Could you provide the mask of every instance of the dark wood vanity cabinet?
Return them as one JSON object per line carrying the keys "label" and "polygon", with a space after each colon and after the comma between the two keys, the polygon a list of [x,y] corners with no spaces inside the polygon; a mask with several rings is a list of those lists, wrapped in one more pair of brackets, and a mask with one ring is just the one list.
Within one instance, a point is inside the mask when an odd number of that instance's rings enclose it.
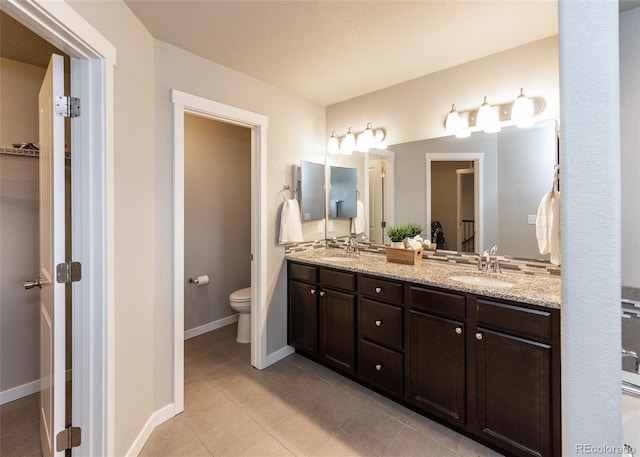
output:
{"label": "dark wood vanity cabinet", "polygon": [[358,370],[358,376],[361,380],[391,396],[401,399],[404,393],[404,306],[404,285],[398,282],[363,276],[361,280],[359,307],[358,332],[359,336],[358,343],[360,359]]}
{"label": "dark wood vanity cabinet", "polygon": [[355,373],[356,334],[356,295],[348,291],[356,291],[356,278],[354,274],[289,262],[289,314],[288,343],[298,351],[316,358],[342,371],[349,373]]}
{"label": "dark wood vanity cabinet", "polygon": [[515,455],[528,456],[560,455],[560,419],[559,318],[553,315],[554,310],[545,310],[525,307],[514,304],[476,298],[475,303],[475,329],[471,342],[474,359],[474,416],[470,426],[480,436]]}
{"label": "dark wood vanity cabinet", "polygon": [[520,456],[561,456],[559,310],[489,298],[328,268],[289,261],[288,265],[289,279],[289,343],[299,351],[358,380],[421,413],[443,422],[507,455]]}
{"label": "dark wood vanity cabinet", "polygon": [[288,306],[289,315],[288,322],[288,343],[302,353],[315,356],[318,349],[318,318],[319,292],[317,284],[318,276],[318,267],[289,263]]}
{"label": "dark wood vanity cabinet", "polygon": [[420,409],[460,426],[466,426],[466,367],[465,316],[466,312],[465,297],[461,295],[410,286],[410,311],[408,320],[410,361],[408,365],[408,401]]}

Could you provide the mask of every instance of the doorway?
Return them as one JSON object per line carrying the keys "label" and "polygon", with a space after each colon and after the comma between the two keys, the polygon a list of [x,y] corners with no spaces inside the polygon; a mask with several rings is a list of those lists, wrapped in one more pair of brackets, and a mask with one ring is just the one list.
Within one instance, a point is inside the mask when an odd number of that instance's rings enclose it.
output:
{"label": "doorway", "polygon": [[[71,93],[81,99],[85,115],[72,120],[71,144],[76,151],[91,151],[91,154],[76,154],[71,158],[73,187],[72,232],[74,260],[82,263],[85,273],[80,282],[73,283],[73,354],[72,369],[74,374],[72,411],[75,425],[83,429],[83,442],[75,451],[78,455],[112,455],[114,446],[113,435],[107,436],[107,424],[113,430],[113,376],[113,359],[106,356],[113,353],[113,340],[107,332],[113,328],[113,256],[108,247],[113,245],[112,169],[113,153],[112,111],[113,101],[113,66],[115,62],[115,48],[66,3],[6,0],[0,3],[0,9],[71,57]],[[81,231],[81,227],[94,227],[90,230]]]}
{"label": "doorway", "polygon": [[[457,185],[455,169],[473,168],[473,194],[474,198],[473,207],[473,229],[468,228],[469,238],[473,240],[473,251],[469,239],[466,243],[470,252],[482,252],[484,241],[483,195],[484,165],[484,153],[429,153],[425,154],[426,161],[426,216],[427,230],[430,230],[434,221],[434,208],[438,209],[438,204],[442,202],[444,195],[452,198],[452,202],[445,205],[454,209],[451,213],[451,220],[449,233],[454,235],[450,238],[455,238],[455,242],[447,241],[447,249],[457,249],[458,243],[459,224],[463,218],[456,214],[458,193],[457,186],[463,185],[463,179]],[[433,170],[441,163],[451,163],[453,167],[453,189],[447,192],[443,190],[438,182],[434,182]],[[455,164],[461,162],[467,162],[473,166]],[[466,240],[460,239],[461,243]]]}
{"label": "doorway", "polygon": [[[184,302],[185,324],[185,340],[237,322],[239,316],[229,307],[229,295],[235,291],[251,286],[251,129],[187,113],[184,120],[185,128],[185,219],[184,223],[185,239],[184,255],[186,283]],[[190,280],[199,277],[205,280]]]}
{"label": "doorway", "polygon": [[271,363],[267,356],[266,325],[267,316],[266,301],[266,229],[267,225],[266,208],[266,196],[263,189],[266,182],[267,134],[268,118],[262,115],[172,89],[171,96],[173,106],[174,136],[173,140],[174,162],[173,190],[174,198],[174,236],[173,240],[174,256],[173,288],[174,292],[174,345],[173,358],[174,366],[173,383],[174,415],[184,411],[184,332],[185,240],[184,226],[185,220],[185,150],[185,113],[250,129],[251,133],[251,248],[250,256],[251,264],[251,365],[258,369],[263,369]]}

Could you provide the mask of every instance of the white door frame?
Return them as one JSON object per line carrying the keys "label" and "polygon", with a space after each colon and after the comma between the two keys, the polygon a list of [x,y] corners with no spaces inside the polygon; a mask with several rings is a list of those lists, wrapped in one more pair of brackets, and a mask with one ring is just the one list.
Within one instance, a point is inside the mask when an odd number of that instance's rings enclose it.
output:
{"label": "white door frame", "polygon": [[174,345],[173,357],[174,369],[174,415],[184,411],[184,202],[184,117],[186,113],[248,128],[252,130],[251,173],[251,250],[253,256],[251,270],[252,303],[251,318],[251,364],[260,370],[268,366],[266,325],[267,319],[266,292],[266,228],[267,224],[266,209],[266,193],[264,189],[266,181],[267,137],[268,118],[266,116],[172,89],[171,96],[173,107],[173,206],[174,210],[173,237],[173,253],[174,269],[173,273]]}
{"label": "white door frame", "polygon": [[483,179],[483,167],[484,153],[425,153],[426,161],[426,227],[427,233],[431,234],[431,211],[432,207],[431,202],[432,191],[431,186],[431,170],[433,161],[473,161],[477,171],[474,175],[475,198],[474,213],[476,237],[475,244],[475,252],[480,252],[484,247],[484,216],[483,193],[484,186]]}
{"label": "white door frame", "polygon": [[82,281],[73,284],[72,292],[73,296],[73,425],[82,427],[82,445],[72,451],[75,456],[113,455],[115,447],[114,422],[114,216],[113,146],[114,142],[113,119],[115,48],[67,3],[59,1],[33,0],[2,0],[0,8],[28,28],[72,57],[71,74],[71,94],[81,98],[81,116],[72,120],[72,260],[82,262]]}

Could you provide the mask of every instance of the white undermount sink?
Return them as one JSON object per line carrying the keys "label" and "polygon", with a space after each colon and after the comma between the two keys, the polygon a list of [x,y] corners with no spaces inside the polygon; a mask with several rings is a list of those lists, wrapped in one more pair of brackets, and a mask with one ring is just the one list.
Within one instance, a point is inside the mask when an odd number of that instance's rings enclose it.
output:
{"label": "white undermount sink", "polygon": [[338,262],[349,262],[357,260],[357,258],[356,257],[336,256],[324,256],[319,259],[325,261]]}
{"label": "white undermount sink", "polygon": [[497,287],[506,288],[511,287],[515,284],[502,280],[488,277],[480,276],[468,276],[464,275],[460,276],[452,276],[448,278],[465,284],[478,286],[483,287]]}

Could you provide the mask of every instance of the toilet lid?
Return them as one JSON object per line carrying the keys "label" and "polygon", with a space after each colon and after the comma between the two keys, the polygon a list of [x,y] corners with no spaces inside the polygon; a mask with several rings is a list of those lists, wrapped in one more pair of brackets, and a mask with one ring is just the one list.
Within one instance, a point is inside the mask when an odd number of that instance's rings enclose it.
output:
{"label": "toilet lid", "polygon": [[246,287],[248,288],[241,289],[234,292],[230,295],[229,300],[235,302],[243,302],[250,301],[251,299],[251,287]]}

